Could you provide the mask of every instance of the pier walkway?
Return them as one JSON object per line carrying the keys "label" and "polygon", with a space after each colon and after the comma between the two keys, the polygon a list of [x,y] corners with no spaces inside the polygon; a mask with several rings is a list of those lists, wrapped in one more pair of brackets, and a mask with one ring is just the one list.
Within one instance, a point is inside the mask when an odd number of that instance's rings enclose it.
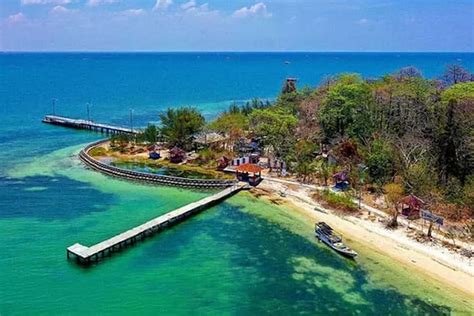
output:
{"label": "pier walkway", "polygon": [[129,128],[100,123],[95,122],[90,120],[76,119],[55,115],[46,115],[42,121],[44,123],[79,129],[93,130],[95,131],[113,134],[128,134],[130,135],[138,133],[138,130]]}
{"label": "pier walkway", "polygon": [[249,184],[240,182],[232,186],[213,195],[187,205],[160,216],[145,223],[90,247],[87,247],[77,243],[67,248],[67,258],[75,257],[78,264],[88,264],[99,261],[100,259],[110,255],[114,252],[119,251],[123,248],[147,237],[155,233],[173,225],[184,219],[189,217],[196,213],[201,211],[238,192],[243,189],[247,189]]}

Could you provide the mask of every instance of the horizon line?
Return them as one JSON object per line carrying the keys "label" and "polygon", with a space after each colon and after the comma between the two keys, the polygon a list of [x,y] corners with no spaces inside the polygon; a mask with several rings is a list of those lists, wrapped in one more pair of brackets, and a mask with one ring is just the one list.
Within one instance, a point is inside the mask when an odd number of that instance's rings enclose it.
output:
{"label": "horizon line", "polygon": [[166,51],[142,50],[36,50],[0,50],[1,54],[8,53],[119,53],[162,53],[282,53],[280,54],[289,53],[346,53],[358,54],[371,53],[384,53],[391,54],[395,53],[404,54],[417,54],[422,53],[431,54],[451,54],[455,53],[462,54],[474,54],[474,51],[374,51],[365,51],[333,50],[335,51],[292,50],[285,51],[283,50],[254,51],[250,50],[221,50],[223,51],[215,50],[173,50]]}

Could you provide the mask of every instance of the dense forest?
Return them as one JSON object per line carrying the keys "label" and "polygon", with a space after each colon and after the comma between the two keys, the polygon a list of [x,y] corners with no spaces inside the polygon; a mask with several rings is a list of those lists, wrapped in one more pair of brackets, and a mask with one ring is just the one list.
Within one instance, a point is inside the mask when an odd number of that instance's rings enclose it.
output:
{"label": "dense forest", "polygon": [[290,170],[305,182],[327,182],[333,173],[344,170],[349,175],[352,187],[385,194],[393,202],[407,194],[413,194],[424,200],[432,210],[454,220],[468,219],[473,216],[474,201],[474,76],[460,66],[450,65],[440,79],[425,79],[415,67],[408,67],[376,79],[365,79],[356,74],[344,74],[327,78],[315,88],[305,87],[297,91],[293,81],[286,81],[279,97],[271,105],[254,99],[243,107],[233,105],[207,126],[212,130],[227,134],[234,139],[247,135],[259,138],[271,156],[285,160]]}

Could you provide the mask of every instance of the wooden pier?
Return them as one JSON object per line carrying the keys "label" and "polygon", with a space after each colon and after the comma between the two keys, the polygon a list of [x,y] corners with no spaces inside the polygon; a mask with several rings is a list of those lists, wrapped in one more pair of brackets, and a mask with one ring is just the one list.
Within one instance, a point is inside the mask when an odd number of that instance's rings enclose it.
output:
{"label": "wooden pier", "polygon": [[138,133],[138,130],[133,129],[129,128],[100,123],[95,122],[91,120],[75,119],[62,116],[54,115],[46,115],[42,121],[44,123],[56,125],[78,129],[92,130],[94,131],[112,134],[127,134],[132,135]]}
{"label": "wooden pier", "polygon": [[87,247],[77,243],[67,248],[67,259],[75,257],[78,264],[89,264],[93,262],[97,262],[104,257],[109,256],[114,252],[118,251],[143,239],[155,233],[173,225],[197,213],[242,190],[248,188],[248,184],[240,182],[232,186],[211,196],[205,198],[182,207],[160,216],[145,223],[90,247]]}

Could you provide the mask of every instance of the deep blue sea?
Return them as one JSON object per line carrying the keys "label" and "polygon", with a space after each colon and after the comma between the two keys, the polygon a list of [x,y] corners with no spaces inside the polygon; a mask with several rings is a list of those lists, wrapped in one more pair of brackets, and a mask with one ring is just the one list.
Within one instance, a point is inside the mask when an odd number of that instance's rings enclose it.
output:
{"label": "deep blue sea", "polygon": [[85,131],[79,131],[41,124],[42,116],[52,112],[52,99],[56,98],[55,114],[86,118],[86,103],[90,102],[91,118],[101,122],[128,125],[132,109],[134,127],[158,121],[158,113],[169,107],[191,105],[201,109],[207,118],[211,118],[234,102],[243,102],[252,98],[275,99],[286,77],[298,77],[298,86],[316,86],[325,76],[355,71],[366,77],[377,77],[405,66],[417,66],[427,78],[439,77],[447,64],[457,63],[474,72],[474,54],[468,53],[87,53],[1,53],[0,61],[0,315],[50,314],[222,314],[421,315],[448,314],[454,311],[473,312],[466,298],[444,285],[432,285],[431,280],[415,274],[380,254],[372,253],[353,242],[348,241],[362,256],[356,265],[343,259],[313,241],[312,224],[284,209],[241,194],[189,220],[90,269],[82,269],[65,259],[65,248],[76,242],[91,245],[179,206],[206,196],[208,192],[142,185],[111,179],[84,168],[76,156],[82,145],[103,136]]}

